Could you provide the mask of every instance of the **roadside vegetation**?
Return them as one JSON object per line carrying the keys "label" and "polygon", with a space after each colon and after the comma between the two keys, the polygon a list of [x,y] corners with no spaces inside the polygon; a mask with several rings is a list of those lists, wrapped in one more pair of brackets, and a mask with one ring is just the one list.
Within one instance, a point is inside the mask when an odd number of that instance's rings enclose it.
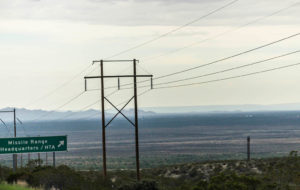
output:
{"label": "roadside vegetation", "polygon": [[[101,172],[97,171],[78,171],[63,165],[56,168],[48,166],[39,166],[39,160],[32,160],[26,167],[19,169],[16,173],[12,173],[11,169],[6,167],[0,167],[0,180],[4,183],[14,184],[20,181],[26,182],[32,188],[54,189],[69,190],[141,190],[271,190],[275,189],[280,190],[293,190],[300,189],[300,158],[296,151],[292,151],[287,157],[263,159],[257,159],[249,161],[241,160],[214,161],[210,162],[193,163],[170,166],[162,167],[154,169],[143,169],[141,172],[143,181],[137,183],[135,179],[135,174],[134,170],[116,170],[108,172],[108,178],[104,179]],[[12,190],[19,188],[16,185]]]}
{"label": "roadside vegetation", "polygon": [[27,188],[29,187],[24,187],[17,185],[2,184],[0,184],[0,190],[36,190],[38,189]]}

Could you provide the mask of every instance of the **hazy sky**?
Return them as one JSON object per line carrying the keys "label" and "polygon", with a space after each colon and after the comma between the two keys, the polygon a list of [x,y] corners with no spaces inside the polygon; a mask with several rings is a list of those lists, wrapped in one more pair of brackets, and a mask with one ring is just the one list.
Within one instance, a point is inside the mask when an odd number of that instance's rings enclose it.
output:
{"label": "hazy sky", "polygon": [[[95,60],[103,59],[154,38],[200,17],[230,2],[221,0],[71,0],[0,0],[0,20],[1,98],[0,107],[24,107],[32,109],[56,109],[81,92],[84,88],[83,76],[99,74],[99,65],[93,65],[85,72],[49,96],[43,97],[72,78]],[[135,58],[140,60],[138,72],[143,75],[148,72],[158,76],[203,64],[244,51],[287,36],[300,32],[300,5],[295,5],[277,14],[237,30],[234,29],[240,26],[271,14],[293,4],[298,1],[263,0],[240,0],[230,6],[158,40],[119,56],[113,59],[131,59]],[[300,102],[300,66],[259,75],[202,85],[151,91],[139,98],[140,107],[159,106],[179,106],[233,104],[271,104],[295,102]],[[260,50],[203,68],[159,80],[155,80],[153,84],[187,77],[200,75],[232,67],[249,63],[290,52],[300,50],[300,36]],[[293,55],[239,70],[197,79],[181,83],[198,82],[236,75],[300,62],[299,53]],[[100,96],[100,91],[90,91],[81,96],[73,102],[62,108],[64,110],[78,110],[96,101]],[[123,63],[105,64],[106,74],[133,73],[130,64]],[[122,102],[131,96],[133,92],[124,90],[110,97],[115,102]],[[214,38],[174,53],[168,54],[175,50],[208,38]],[[88,89],[100,88],[99,80],[88,81]],[[116,85],[117,81],[112,79],[107,81],[107,86]],[[100,108],[99,103],[90,108]],[[225,34],[214,37],[226,31],[230,31]],[[123,84],[130,81],[120,80]],[[142,92],[148,88],[143,88],[138,91]]]}

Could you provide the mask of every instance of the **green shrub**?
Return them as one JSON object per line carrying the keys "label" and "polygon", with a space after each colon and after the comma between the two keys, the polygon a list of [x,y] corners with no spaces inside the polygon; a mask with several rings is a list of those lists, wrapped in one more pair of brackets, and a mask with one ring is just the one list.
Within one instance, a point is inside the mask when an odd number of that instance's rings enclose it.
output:
{"label": "green shrub", "polygon": [[7,179],[7,178],[12,171],[12,170],[7,167],[0,166],[0,182],[2,182]]}
{"label": "green shrub", "polygon": [[156,182],[152,181],[143,181],[138,183],[125,185],[119,188],[118,190],[158,190]]}
{"label": "green shrub", "polygon": [[57,168],[48,167],[36,168],[29,176],[27,180],[28,184],[34,187],[39,187],[41,186],[45,188],[45,189],[49,189],[53,187],[58,189],[77,190],[84,189],[83,186],[84,180],[78,173],[71,169],[65,166],[61,166]]}

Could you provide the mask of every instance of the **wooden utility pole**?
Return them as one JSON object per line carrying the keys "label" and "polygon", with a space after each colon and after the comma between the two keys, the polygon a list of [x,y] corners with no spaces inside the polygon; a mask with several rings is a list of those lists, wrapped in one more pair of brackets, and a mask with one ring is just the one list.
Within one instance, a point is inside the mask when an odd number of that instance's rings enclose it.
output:
{"label": "wooden utility pole", "polygon": [[138,112],[137,95],[137,83],[136,66],[136,61],[134,58],[133,63],[133,68],[134,78],[133,76],[134,82],[134,99],[135,121],[135,141],[136,159],[136,165],[137,179],[139,182],[140,178],[140,171],[139,154],[139,146],[138,129]]}
{"label": "wooden utility pole", "polygon": [[45,163],[47,167],[48,163],[48,153],[46,151],[46,163]]}
{"label": "wooden utility pole", "polygon": [[21,152],[20,159],[20,163],[22,169],[23,167],[23,154]]}
{"label": "wooden utility pole", "polygon": [[30,162],[30,153],[28,153],[28,165]]}
{"label": "wooden utility pole", "polygon": [[247,160],[250,161],[250,136],[248,136],[247,139]]}
{"label": "wooden utility pole", "polygon": [[[13,171],[16,172],[17,168],[17,154],[13,154]],[[16,129],[16,110],[14,107],[13,111],[14,117],[14,136],[16,139],[17,134]]]}
{"label": "wooden utility pole", "polygon": [[[96,79],[100,78],[101,82],[101,100],[102,106],[101,104],[102,126],[102,145],[103,167],[103,174],[106,178],[107,174],[106,159],[106,139],[105,130],[112,121],[120,114],[130,123],[131,123],[134,128],[135,126],[135,141],[136,163],[136,175],[138,182],[140,179],[140,174],[139,151],[139,147],[138,124],[138,107],[137,96],[138,98],[137,91],[137,78],[142,77],[151,77],[151,80],[153,76],[154,75],[137,75],[136,66],[137,61],[138,60],[135,59],[131,60],[107,60],[93,61],[93,64],[97,62],[101,63],[100,64],[100,76],[88,76],[84,77],[85,81],[85,90],[87,90],[87,84],[86,80],[89,79]],[[120,109],[119,109],[106,97],[105,96],[105,90],[104,79],[106,78],[117,78],[118,80],[118,90],[120,90],[120,78],[133,78],[133,92],[134,94],[132,98]],[[133,75],[104,75],[104,62],[132,62],[133,64]],[[107,102],[118,111],[116,115],[108,122],[106,124],[105,117],[105,102]],[[131,121],[127,116],[122,113],[122,111],[133,99],[134,101],[134,122]],[[152,86],[152,80],[151,81],[151,88]]]}
{"label": "wooden utility pole", "polygon": [[[105,110],[104,101],[105,103],[104,94],[104,79],[105,78],[101,77],[101,107],[102,121],[102,143],[103,167],[103,175],[106,176],[107,176],[106,159],[106,144],[105,125]],[[100,76],[104,76],[103,65],[103,60],[101,60],[100,63]]]}
{"label": "wooden utility pole", "polygon": [[54,151],[53,153],[53,165],[54,169],[56,166],[55,153]]}
{"label": "wooden utility pole", "polygon": [[41,162],[40,153],[38,153],[38,165],[41,166]]}

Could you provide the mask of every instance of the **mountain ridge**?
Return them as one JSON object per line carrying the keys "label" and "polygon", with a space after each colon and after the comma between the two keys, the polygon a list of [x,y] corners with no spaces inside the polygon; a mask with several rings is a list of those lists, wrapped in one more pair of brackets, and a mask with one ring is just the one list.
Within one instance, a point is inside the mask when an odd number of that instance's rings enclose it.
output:
{"label": "mountain ridge", "polygon": [[[187,106],[165,107],[143,107],[139,109],[139,116],[153,116],[157,114],[176,114],[183,113],[181,114],[214,113],[239,112],[244,112],[283,111],[300,111],[300,103],[288,103],[286,104],[279,104],[263,105],[255,104],[233,105],[215,105],[193,106]],[[17,118],[23,121],[30,121],[53,120],[68,120],[91,119],[99,119],[101,115],[101,110],[91,109],[82,111],[70,110],[59,111],[49,110],[36,109],[16,108]],[[13,119],[13,115],[8,113],[0,114],[0,119],[8,121]],[[131,117],[134,115],[134,109],[125,109],[121,112]],[[114,110],[110,110],[106,112],[108,117],[111,117],[118,112]],[[7,110],[11,111],[15,108],[9,107],[0,109],[1,112]]]}

